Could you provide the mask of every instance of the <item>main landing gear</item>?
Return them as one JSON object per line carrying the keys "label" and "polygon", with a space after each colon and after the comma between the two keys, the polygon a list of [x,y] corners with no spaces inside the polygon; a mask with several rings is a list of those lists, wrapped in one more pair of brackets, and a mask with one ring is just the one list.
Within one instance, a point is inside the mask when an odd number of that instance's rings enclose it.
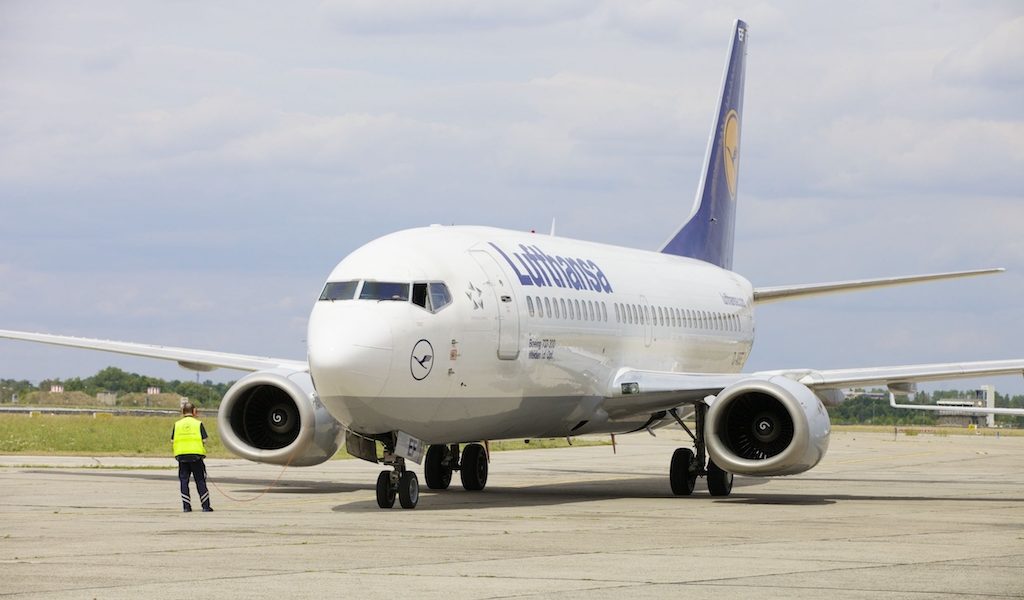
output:
{"label": "main landing gear", "polygon": [[[468,491],[482,491],[486,486],[488,474],[488,453],[482,444],[468,444],[461,453],[458,444],[446,445],[430,445],[427,450],[424,465],[424,474],[427,486],[430,490],[446,490],[450,485],[454,471],[459,471],[463,488]],[[416,474],[405,467],[405,459],[394,454],[394,448],[386,444],[383,463],[393,467],[392,471],[385,470],[380,472],[376,486],[377,503],[380,508],[393,508],[396,497],[403,508],[411,509],[416,507],[419,497],[419,484]]]}
{"label": "main landing gear", "polygon": [[706,476],[710,496],[725,497],[731,493],[733,482],[733,474],[725,471],[719,467],[711,460],[706,457],[706,448],[704,438],[704,420],[708,407],[702,403],[695,405],[696,435],[691,431],[680,418],[676,409],[669,411],[672,416],[695,442],[696,454],[688,448],[677,448],[671,459],[669,476],[672,492],[676,495],[688,496],[692,494],[698,476]]}

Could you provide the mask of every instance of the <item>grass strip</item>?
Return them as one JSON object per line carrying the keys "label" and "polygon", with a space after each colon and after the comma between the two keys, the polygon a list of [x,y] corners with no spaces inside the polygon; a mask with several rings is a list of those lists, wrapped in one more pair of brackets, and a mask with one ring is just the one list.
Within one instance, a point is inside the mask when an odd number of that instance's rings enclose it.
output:
{"label": "grass strip", "polygon": [[[0,416],[0,454],[21,455],[104,456],[137,457],[171,457],[171,431],[178,416],[115,416],[107,414],[83,415],[10,414]],[[492,442],[491,449],[495,451],[565,447],[570,446],[565,439],[541,439],[525,443],[522,439]],[[208,418],[203,420],[210,438],[206,443],[207,455],[211,458],[235,458],[220,442],[216,418]],[[572,446],[589,446],[610,444],[607,440],[591,438],[574,438]],[[335,459],[352,458],[342,449],[335,455]]]}

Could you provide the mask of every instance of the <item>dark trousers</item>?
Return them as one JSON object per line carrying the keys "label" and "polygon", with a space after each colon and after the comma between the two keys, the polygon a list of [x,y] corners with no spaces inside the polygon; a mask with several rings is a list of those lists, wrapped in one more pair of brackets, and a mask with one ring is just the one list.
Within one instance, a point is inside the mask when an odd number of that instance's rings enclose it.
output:
{"label": "dark trousers", "polygon": [[179,462],[179,476],[182,502],[184,510],[191,510],[191,503],[189,485],[189,480],[190,476],[195,479],[196,487],[200,497],[201,504],[204,509],[210,509],[209,491],[206,482],[206,471],[204,462],[201,458],[193,461]]}

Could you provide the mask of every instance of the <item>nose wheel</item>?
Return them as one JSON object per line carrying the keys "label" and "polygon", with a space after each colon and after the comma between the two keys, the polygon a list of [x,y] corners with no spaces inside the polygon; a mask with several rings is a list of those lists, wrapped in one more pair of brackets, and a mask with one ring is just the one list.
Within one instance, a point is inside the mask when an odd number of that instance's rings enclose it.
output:
{"label": "nose wheel", "polygon": [[389,509],[393,507],[397,497],[401,507],[405,509],[415,509],[419,499],[419,483],[416,473],[405,468],[405,458],[396,456],[385,447],[385,458],[384,463],[392,466],[393,470],[384,470],[379,473],[376,484],[376,497],[378,506],[383,509]]}

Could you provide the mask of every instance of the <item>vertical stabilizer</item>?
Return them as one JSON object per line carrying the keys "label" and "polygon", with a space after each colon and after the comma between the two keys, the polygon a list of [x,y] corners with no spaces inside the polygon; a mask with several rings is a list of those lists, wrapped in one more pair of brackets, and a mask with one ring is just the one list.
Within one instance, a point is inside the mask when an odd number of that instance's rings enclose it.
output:
{"label": "vertical stabilizer", "polygon": [[747,26],[743,21],[737,20],[734,27],[718,105],[709,140],[694,207],[689,219],[664,245],[660,252],[695,258],[730,270],[732,265],[736,202],[738,186],[739,152],[745,69],[746,45],[748,39]]}

